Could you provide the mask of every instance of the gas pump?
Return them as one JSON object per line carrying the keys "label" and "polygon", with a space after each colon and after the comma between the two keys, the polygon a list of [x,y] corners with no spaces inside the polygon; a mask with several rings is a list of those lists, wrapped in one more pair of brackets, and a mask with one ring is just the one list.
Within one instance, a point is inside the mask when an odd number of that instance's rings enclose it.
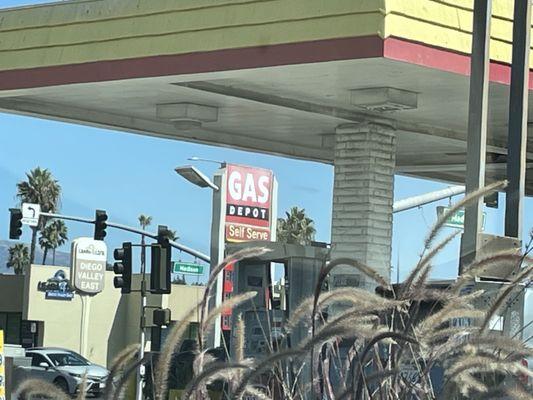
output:
{"label": "gas pump", "polygon": [[[305,246],[272,242],[248,242],[227,245],[227,255],[249,247],[263,247],[269,250],[266,254],[253,259],[243,260],[233,265],[233,295],[254,291],[259,292],[252,301],[245,302],[232,310],[231,332],[230,339],[230,355],[235,354],[235,330],[236,316],[241,314],[245,324],[245,334],[244,357],[262,358],[279,348],[295,348],[309,337],[308,327],[301,323],[294,328],[289,337],[280,340],[283,326],[291,317],[292,313],[303,300],[314,294],[320,271],[329,254],[328,249],[323,247]],[[309,360],[302,360],[299,383],[304,385],[304,381],[309,375]],[[282,272],[275,273],[273,266],[282,267]]]}

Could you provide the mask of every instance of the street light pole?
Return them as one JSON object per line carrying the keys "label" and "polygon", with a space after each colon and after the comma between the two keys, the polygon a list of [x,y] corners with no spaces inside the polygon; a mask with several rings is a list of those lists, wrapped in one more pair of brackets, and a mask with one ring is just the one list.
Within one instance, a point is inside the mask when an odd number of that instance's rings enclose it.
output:
{"label": "street light pole", "polygon": [[[195,185],[203,188],[208,187],[213,190],[210,253],[210,268],[211,272],[224,258],[224,243],[225,234],[224,229],[225,201],[226,191],[224,183],[225,179],[225,164],[214,160],[201,159],[196,157],[189,158],[194,161],[205,161],[216,162],[222,167],[216,173],[214,177],[214,182],[193,166],[183,166],[175,168],[176,173]],[[214,294],[208,301],[208,308],[211,309],[220,305],[222,301],[223,271],[216,278]],[[212,332],[206,342],[215,347],[221,346],[221,319],[219,315],[215,320]]]}

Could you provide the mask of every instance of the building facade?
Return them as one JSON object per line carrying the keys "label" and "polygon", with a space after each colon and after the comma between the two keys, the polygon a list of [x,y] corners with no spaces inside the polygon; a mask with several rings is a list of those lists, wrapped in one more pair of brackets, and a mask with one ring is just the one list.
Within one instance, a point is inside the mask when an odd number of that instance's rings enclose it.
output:
{"label": "building facade", "polygon": [[[80,353],[93,362],[103,365],[108,365],[120,351],[130,344],[139,342],[140,312],[140,297],[138,292],[122,296],[120,290],[113,287],[113,271],[106,271],[104,290],[93,297],[81,296],[73,291],[68,283],[70,268],[50,266],[33,265],[26,275],[0,275],[0,329],[5,330],[5,343],[21,345],[25,347],[39,346],[67,348]],[[204,290],[202,286],[172,285],[171,295],[148,295],[148,307],[170,308],[173,322],[190,324],[189,334],[194,334],[197,317],[187,321],[182,320],[188,310],[201,300]],[[140,286],[140,275],[133,275],[133,288]],[[147,329],[148,341],[146,349],[150,349],[150,329]]]}

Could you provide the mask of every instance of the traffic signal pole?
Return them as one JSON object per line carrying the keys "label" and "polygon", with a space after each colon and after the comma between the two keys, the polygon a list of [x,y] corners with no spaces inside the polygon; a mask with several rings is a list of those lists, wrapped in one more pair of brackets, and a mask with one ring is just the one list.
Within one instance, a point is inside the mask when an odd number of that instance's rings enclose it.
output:
{"label": "traffic signal pole", "polygon": [[[146,231],[133,227],[117,223],[107,221],[107,226],[117,229],[145,236],[157,240],[158,234]],[[169,244],[174,248],[193,256],[207,263],[210,263],[210,257],[194,249],[171,240],[169,240]],[[40,215],[51,218],[75,221],[85,223],[94,224],[94,219],[73,216],[69,216],[52,213],[41,212]]]}
{"label": "traffic signal pole", "polygon": [[[145,275],[146,269],[146,255],[145,236],[142,234],[141,241],[141,307],[140,330],[140,348],[138,358],[140,360],[144,359],[146,338],[145,325],[145,318],[144,311],[147,305],[146,288],[146,279]],[[136,400],[142,400],[143,396],[142,393],[145,376],[145,369],[143,364],[141,364],[137,370],[137,381]]]}
{"label": "traffic signal pole", "polygon": [[[147,305],[146,286],[146,251],[145,236],[160,241],[161,239],[161,231],[156,234],[133,227],[111,222],[105,220],[105,226],[141,235],[141,310],[140,333],[140,343],[139,360],[143,360],[145,353],[146,333],[144,323],[144,311]],[[167,239],[166,240],[170,246],[191,255],[208,263],[210,262],[210,258],[206,255],[188,247],[171,240]],[[59,214],[42,212],[40,215],[50,218],[60,219],[92,224],[97,223],[94,219],[72,216],[68,216]],[[142,364],[137,370],[137,375],[136,400],[142,400],[143,396],[142,390],[145,377],[145,371]]]}

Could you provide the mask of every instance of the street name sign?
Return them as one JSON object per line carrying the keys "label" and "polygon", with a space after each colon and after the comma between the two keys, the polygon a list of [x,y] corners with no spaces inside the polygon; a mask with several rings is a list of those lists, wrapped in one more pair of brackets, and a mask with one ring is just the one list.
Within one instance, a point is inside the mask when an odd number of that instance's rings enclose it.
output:
{"label": "street name sign", "polygon": [[[464,229],[464,223],[465,209],[459,209],[447,219],[443,226],[459,229]],[[437,215],[439,219],[442,216],[451,208],[443,206],[437,206]],[[482,229],[486,228],[485,227],[486,214],[487,213],[483,212],[482,225]]]}
{"label": "street name sign", "polygon": [[23,224],[35,227],[38,226],[41,209],[39,204],[29,203],[22,203],[22,217],[21,222]]}
{"label": "street name sign", "polygon": [[83,293],[90,294],[96,294],[100,292],[104,289],[105,275],[107,259],[107,245],[102,241],[87,237],[83,237],[74,240],[72,244],[71,255],[72,262],[71,281],[72,286]]}
{"label": "street name sign", "polygon": [[182,262],[181,261],[177,262],[173,262],[173,271],[174,273],[178,273],[196,275],[202,275],[203,273],[203,266],[195,263],[186,262]]}

